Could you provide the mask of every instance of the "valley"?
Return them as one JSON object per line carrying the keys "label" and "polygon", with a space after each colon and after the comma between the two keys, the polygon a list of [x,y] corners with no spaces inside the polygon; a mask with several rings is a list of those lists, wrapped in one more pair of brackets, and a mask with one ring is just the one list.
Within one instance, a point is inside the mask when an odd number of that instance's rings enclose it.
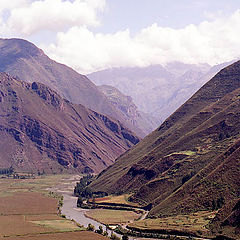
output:
{"label": "valley", "polygon": [[[211,238],[220,235],[239,239],[239,187],[240,182],[239,141],[239,103],[240,84],[239,80],[240,72],[240,62],[236,62],[222,70],[198,91],[154,131],[146,137],[137,145],[117,159],[115,163],[100,174],[89,186],[96,192],[104,192],[108,194],[132,194],[129,200],[142,206],[152,205],[147,217],[149,218],[130,227],[142,230],[154,229],[160,232],[164,229],[172,228],[186,230],[191,225],[199,227],[197,235],[204,235]],[[192,218],[191,214],[200,214],[205,210],[212,218],[207,225],[207,230],[202,230],[203,226]],[[184,216],[188,216],[190,221],[184,221]],[[210,217],[204,216],[205,220]],[[199,217],[200,222],[204,220]],[[180,222],[179,226],[174,224]]]}
{"label": "valley", "polygon": [[37,240],[46,239],[53,240],[57,239],[61,240],[68,239],[80,239],[84,240],[91,239],[108,239],[94,233],[86,231],[85,229],[73,221],[61,217],[59,213],[59,208],[61,207],[62,199],[61,195],[45,190],[56,185],[64,178],[68,177],[70,176],[57,175],[49,176],[36,177],[29,179],[0,179],[0,187],[1,191],[0,200],[0,239],[18,240],[22,239]]}
{"label": "valley", "polygon": [[206,63],[187,63],[175,61],[138,66],[114,67],[89,74],[85,76],[65,65],[52,60],[40,49],[30,42],[22,39],[0,39],[0,212],[0,239],[17,240],[60,240],[64,239],[102,240],[106,239],[119,240],[165,239],[184,240],[240,240],[240,83],[240,61],[231,61],[212,66]]}

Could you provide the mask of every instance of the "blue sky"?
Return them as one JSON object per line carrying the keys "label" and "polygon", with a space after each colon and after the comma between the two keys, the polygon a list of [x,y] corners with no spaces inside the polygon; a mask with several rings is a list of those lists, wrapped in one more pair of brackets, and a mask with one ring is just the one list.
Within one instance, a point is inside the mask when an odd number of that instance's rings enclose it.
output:
{"label": "blue sky", "polygon": [[82,74],[107,68],[125,66],[145,66],[153,64],[163,64],[173,61],[180,61],[188,63],[208,63],[212,65],[231,60],[239,57],[240,49],[240,5],[239,0],[168,0],[10,0],[0,0],[0,33],[2,37],[14,37],[23,38],[31,41],[44,50],[51,58],[71,66]]}
{"label": "blue sky", "polygon": [[134,34],[141,29],[157,22],[161,27],[182,28],[189,24],[198,24],[207,19],[208,15],[220,15],[227,16],[240,7],[240,3],[239,0],[174,0],[108,0],[106,10],[100,16],[102,20],[102,26],[96,30],[106,33],[113,33],[119,30],[123,30],[127,28],[131,29]]}

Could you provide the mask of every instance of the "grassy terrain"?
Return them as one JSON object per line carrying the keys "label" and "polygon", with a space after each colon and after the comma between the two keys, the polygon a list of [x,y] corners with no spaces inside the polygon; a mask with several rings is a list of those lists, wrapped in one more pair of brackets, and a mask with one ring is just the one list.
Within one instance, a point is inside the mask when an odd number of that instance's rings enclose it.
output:
{"label": "grassy terrain", "polygon": [[142,214],[138,214],[132,211],[113,210],[103,209],[92,209],[86,213],[86,216],[90,218],[98,221],[104,224],[113,225],[119,224],[123,224],[131,222],[140,218]]}
{"label": "grassy terrain", "polygon": [[40,226],[52,228],[63,232],[72,231],[78,231],[80,230],[78,226],[72,221],[71,220],[59,219],[61,220],[57,219],[59,220],[48,220],[34,221],[30,221],[33,223]]}
{"label": "grassy terrain", "polygon": [[146,219],[135,222],[128,225],[131,228],[135,228],[143,230],[168,230],[184,232],[193,233],[201,233],[208,234],[209,231],[208,228],[209,221],[213,219],[217,212],[213,212],[203,211],[187,215],[179,215],[174,217],[170,217],[154,219]]}
{"label": "grassy terrain", "polygon": [[175,154],[181,154],[189,156],[191,156],[197,153],[195,152],[190,150],[186,150],[186,151],[175,152],[167,155],[167,156],[171,156]]}
{"label": "grassy terrain", "polygon": [[36,192],[45,193],[49,192],[46,189],[53,186],[58,184],[60,180],[68,176],[66,175],[50,175],[46,176],[37,177],[34,179],[0,179],[0,197],[8,196],[12,195],[11,196],[15,195],[16,192]]}
{"label": "grassy terrain", "polygon": [[124,194],[122,195],[116,196],[112,195],[106,196],[108,197],[96,198],[95,201],[97,203],[108,203],[121,204],[132,205],[134,207],[140,206],[137,203],[129,202],[128,199],[131,195],[132,194]]}
{"label": "grassy terrain", "polygon": [[94,239],[105,239],[104,237],[88,232],[83,231],[84,229],[78,226],[75,222],[61,218],[58,214],[58,200],[61,199],[60,196],[46,190],[46,189],[62,183],[62,179],[70,178],[70,176],[58,175],[52,176],[44,176],[33,179],[0,179],[0,239],[16,240],[21,239],[37,240],[46,239],[50,240],[53,239],[63,240],[68,239],[77,239],[81,240]]}

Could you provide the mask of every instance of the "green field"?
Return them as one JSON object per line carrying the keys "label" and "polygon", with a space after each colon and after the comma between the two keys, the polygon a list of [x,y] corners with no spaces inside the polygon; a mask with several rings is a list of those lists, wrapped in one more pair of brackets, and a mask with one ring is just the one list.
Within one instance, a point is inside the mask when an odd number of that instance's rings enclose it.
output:
{"label": "green field", "polygon": [[89,211],[85,214],[85,215],[90,218],[98,221],[104,224],[113,225],[122,224],[126,224],[138,219],[141,217],[141,214],[138,214],[132,211],[115,210],[101,209],[93,209]]}

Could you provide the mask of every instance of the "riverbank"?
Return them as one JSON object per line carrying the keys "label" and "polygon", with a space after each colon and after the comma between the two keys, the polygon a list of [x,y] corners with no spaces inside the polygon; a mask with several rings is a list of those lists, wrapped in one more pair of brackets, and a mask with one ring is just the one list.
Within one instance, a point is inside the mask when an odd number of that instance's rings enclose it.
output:
{"label": "riverbank", "polygon": [[[75,184],[74,182],[79,181],[80,176],[71,176],[70,179],[63,179],[62,183],[58,185],[58,189],[54,189],[59,193],[63,195],[64,199],[63,201],[62,212],[68,219],[73,219],[80,224],[87,227],[90,222],[97,230],[101,225],[105,231],[106,226],[95,220],[88,217],[89,214],[87,214],[90,210],[88,209],[76,208],[77,198],[72,195]],[[170,232],[172,233],[166,232],[165,234],[161,233],[157,233],[154,231],[147,231],[145,232],[140,229],[132,229],[130,230],[126,228],[127,224],[123,224],[119,229],[123,229],[123,231],[118,231],[119,233],[123,233],[127,231],[130,235],[132,234],[135,236],[129,236],[129,240],[133,240],[152,239],[150,240],[159,239],[187,239],[202,240],[206,240],[207,238],[196,237],[196,236],[186,233],[184,234],[180,232]],[[141,221],[146,217],[147,213],[146,213],[141,217]],[[108,230],[109,236],[111,231]],[[121,238],[120,234],[117,235]],[[135,223],[139,223],[136,220]]]}

